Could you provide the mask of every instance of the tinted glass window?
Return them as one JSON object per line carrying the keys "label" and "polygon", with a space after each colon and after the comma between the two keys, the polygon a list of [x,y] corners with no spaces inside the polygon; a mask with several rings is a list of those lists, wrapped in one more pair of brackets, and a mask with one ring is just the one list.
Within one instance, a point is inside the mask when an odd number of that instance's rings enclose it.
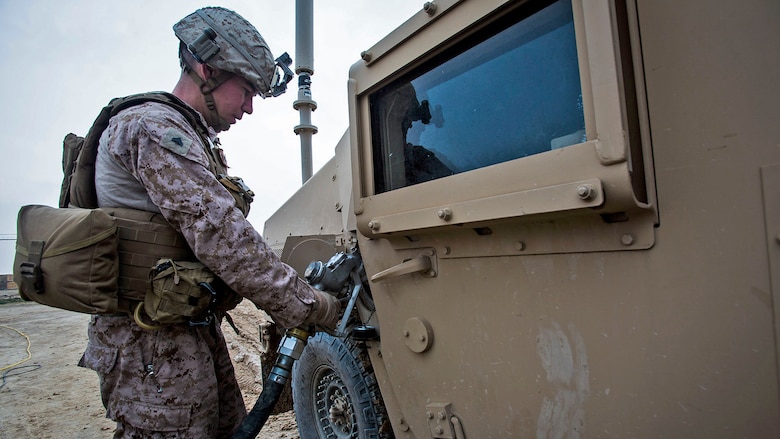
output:
{"label": "tinted glass window", "polygon": [[370,97],[376,194],[383,192],[583,142],[585,133],[581,91],[571,5],[571,0],[560,0],[520,20],[464,50],[456,51],[443,61],[439,60],[375,93]]}

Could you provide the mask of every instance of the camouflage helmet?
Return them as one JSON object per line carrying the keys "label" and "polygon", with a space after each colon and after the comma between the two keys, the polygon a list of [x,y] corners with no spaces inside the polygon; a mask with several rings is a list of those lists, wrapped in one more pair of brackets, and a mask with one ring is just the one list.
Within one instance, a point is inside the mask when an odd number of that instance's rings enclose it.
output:
{"label": "camouflage helmet", "polygon": [[206,7],[195,11],[172,26],[176,36],[189,50],[197,60],[212,67],[238,75],[252,84],[257,92],[263,97],[269,92],[275,71],[275,61],[267,44],[255,27],[236,12],[220,7]]}

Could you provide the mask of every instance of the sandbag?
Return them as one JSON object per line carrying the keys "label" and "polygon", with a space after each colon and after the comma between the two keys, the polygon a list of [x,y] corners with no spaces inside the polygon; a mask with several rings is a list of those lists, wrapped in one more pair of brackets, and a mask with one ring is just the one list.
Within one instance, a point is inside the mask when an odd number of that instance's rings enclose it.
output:
{"label": "sandbag", "polygon": [[66,208],[62,209],[39,205],[28,205],[21,208],[18,215],[16,252],[13,269],[13,277],[19,288],[20,296],[24,299],[67,310],[93,314],[110,314],[118,311],[118,287],[117,282],[119,275],[117,226],[114,218],[101,209]]}

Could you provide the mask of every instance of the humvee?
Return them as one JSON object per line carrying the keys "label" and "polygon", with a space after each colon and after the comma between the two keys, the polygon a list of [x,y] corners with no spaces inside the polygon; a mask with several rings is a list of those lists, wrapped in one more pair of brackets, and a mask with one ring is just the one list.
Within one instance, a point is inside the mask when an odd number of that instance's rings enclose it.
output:
{"label": "humvee", "polygon": [[742,2],[690,0],[436,0],[364,52],[349,71],[349,126],[330,160],[265,223],[264,238],[302,275],[359,260],[345,287],[351,306],[336,333],[314,335],[293,369],[294,406],[302,438],[577,438],[581,437],[780,438],[778,355],[780,292],[780,2],[769,0]]}

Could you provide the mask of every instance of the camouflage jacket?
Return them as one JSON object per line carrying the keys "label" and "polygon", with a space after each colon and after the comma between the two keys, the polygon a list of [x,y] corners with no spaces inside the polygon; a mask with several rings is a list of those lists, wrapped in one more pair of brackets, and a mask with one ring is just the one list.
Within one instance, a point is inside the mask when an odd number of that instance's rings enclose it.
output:
{"label": "camouflage jacket", "polygon": [[309,314],[314,298],[311,287],[300,279],[295,271],[280,260],[236,206],[235,200],[210,170],[207,153],[197,133],[180,113],[164,104],[148,102],[122,111],[111,119],[100,140],[96,168],[97,201],[101,207],[126,207],[160,212],[172,226],[182,234],[197,257],[234,290],[268,313],[280,327],[295,327]]}

